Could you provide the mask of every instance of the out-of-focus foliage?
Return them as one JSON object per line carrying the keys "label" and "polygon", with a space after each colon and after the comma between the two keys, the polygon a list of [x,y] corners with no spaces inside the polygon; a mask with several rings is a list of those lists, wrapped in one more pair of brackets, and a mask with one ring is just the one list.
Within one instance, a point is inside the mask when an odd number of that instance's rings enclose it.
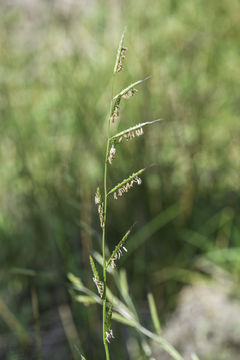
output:
{"label": "out-of-focus foliage", "polygon": [[[236,0],[214,0],[209,2],[184,0],[74,1],[6,1],[0,4],[0,150],[1,171],[0,184],[0,235],[1,250],[0,295],[3,302],[24,327],[30,339],[20,339],[17,331],[11,329],[9,317],[0,326],[4,346],[0,344],[0,357],[16,360],[15,339],[22,343],[34,341],[33,292],[38,294],[44,358],[70,358],[64,337],[59,340],[63,345],[46,345],[57,339],[62,317],[58,313],[59,305],[70,302],[65,275],[68,271],[78,274],[91,284],[88,256],[92,248],[92,242],[99,243],[99,230],[94,201],[94,193],[102,178],[105,119],[110,101],[112,72],[116,49],[122,29],[126,24],[128,28],[125,44],[129,47],[122,77],[115,83],[115,93],[132,82],[148,75],[152,78],[139,87],[137,95],[122,106],[119,129],[161,117],[164,121],[146,130],[144,135],[123,145],[118,151],[111,169],[112,186],[127,177],[134,166],[136,170],[152,163],[157,164],[144,175],[143,185],[132,191],[123,199],[110,201],[111,213],[108,243],[111,250],[134,221],[138,223],[133,245],[135,252],[130,251],[123,264],[128,269],[133,297],[145,319],[144,311],[148,290],[155,294],[163,322],[167,313],[174,305],[174,300],[181,283],[194,281],[190,271],[194,267],[199,255],[231,272],[239,282],[239,212],[240,84],[239,48],[240,32],[240,3]],[[77,329],[88,358],[101,358],[102,350],[97,346],[99,334],[97,308],[89,311],[74,303],[72,308]],[[112,351],[117,350],[120,358],[128,357],[122,344],[126,335],[118,328],[116,341],[111,345]],[[72,350],[72,356],[77,356],[77,351]]]}

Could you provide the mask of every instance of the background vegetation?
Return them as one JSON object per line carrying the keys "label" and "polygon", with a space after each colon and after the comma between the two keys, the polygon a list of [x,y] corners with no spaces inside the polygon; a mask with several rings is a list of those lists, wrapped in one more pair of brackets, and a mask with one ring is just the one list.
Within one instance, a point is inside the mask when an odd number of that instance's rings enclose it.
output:
{"label": "background vegetation", "polygon": [[[118,84],[118,89],[149,74],[153,76],[122,110],[120,128],[161,117],[165,121],[146,130],[145,135],[133,142],[128,142],[111,173],[114,184],[132,171],[133,165],[138,169],[149,163],[156,164],[144,176],[143,185],[129,192],[125,198],[111,202],[111,214],[108,244],[111,249],[131,223],[137,221],[134,237],[129,242],[129,253],[120,262],[127,269],[130,291],[143,322],[151,327],[147,301],[147,291],[153,291],[163,325],[176,304],[176,295],[184,283],[191,283],[204,274],[210,275],[205,264],[214,264],[228,271],[239,286],[240,264],[239,238],[240,228],[239,219],[240,77],[239,55],[240,5],[237,0],[187,1],[163,0],[93,1],[2,1],[0,7],[0,156],[1,166],[0,189],[0,264],[0,358],[5,359],[41,359],[36,352],[42,341],[42,359],[70,359],[78,354],[67,342],[77,339],[79,348],[83,348],[88,359],[103,359],[103,349],[99,347],[100,329],[99,309],[95,306],[87,308],[71,299],[66,273],[71,272],[79,276],[93,289],[88,258],[93,246],[100,246],[98,221],[94,201],[95,190],[102,178],[104,155],[104,144],[102,140],[111,92],[110,85],[116,47],[123,28],[127,24],[128,60]],[[124,344],[130,342],[132,334],[124,326],[115,327],[116,340],[111,343],[111,352],[119,355],[115,359],[128,358]],[[66,336],[66,321],[72,330],[69,340]]]}

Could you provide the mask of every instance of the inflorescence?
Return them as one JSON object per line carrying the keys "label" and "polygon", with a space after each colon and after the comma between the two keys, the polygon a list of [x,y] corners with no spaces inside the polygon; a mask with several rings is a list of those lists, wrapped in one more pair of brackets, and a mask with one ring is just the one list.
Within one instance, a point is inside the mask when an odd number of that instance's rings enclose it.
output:
{"label": "inflorescence", "polygon": [[115,190],[113,197],[114,195],[114,199],[118,200],[118,196],[120,196],[120,198],[123,194],[124,193],[128,192],[129,189],[133,187],[134,183],[138,183],[136,184],[141,185],[142,181],[137,175],[136,177],[129,182],[128,182],[117,190],[116,192]]}

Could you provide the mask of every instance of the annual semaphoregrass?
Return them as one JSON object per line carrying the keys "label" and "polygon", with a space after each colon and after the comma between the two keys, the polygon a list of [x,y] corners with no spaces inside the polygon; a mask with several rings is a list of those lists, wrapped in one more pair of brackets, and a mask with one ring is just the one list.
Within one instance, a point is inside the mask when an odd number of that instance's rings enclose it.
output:
{"label": "annual semaphoregrass", "polygon": [[[132,300],[128,292],[128,286],[125,272],[121,269],[122,278],[118,275],[118,264],[121,263],[121,258],[127,250],[128,244],[131,240],[132,224],[129,229],[117,243],[109,256],[106,253],[108,248],[107,227],[111,210],[108,205],[112,196],[116,201],[124,195],[136,185],[142,185],[142,179],[141,178],[146,167],[136,171],[113,187],[109,190],[109,166],[114,166],[115,171],[117,171],[117,162],[116,153],[121,151],[121,148],[125,146],[125,141],[133,140],[136,137],[143,135],[143,129],[147,126],[153,125],[159,121],[159,119],[138,124],[116,133],[112,134],[112,126],[117,120],[119,126],[121,121],[120,117],[122,101],[130,99],[137,91],[136,86],[149,79],[149,77],[135,82],[126,87],[115,96],[113,96],[115,76],[123,70],[123,61],[126,61],[126,52],[128,48],[124,46],[124,42],[125,30],[124,30],[118,47],[116,59],[113,72],[111,104],[109,114],[107,120],[106,134],[102,140],[106,142],[105,149],[105,156],[102,186],[97,188],[95,196],[95,203],[98,209],[99,221],[102,232],[102,243],[101,254],[95,254],[102,268],[102,272],[100,276],[95,261],[90,254],[90,262],[92,271],[93,281],[95,283],[98,295],[98,300],[96,300],[96,295],[90,295],[89,290],[85,286],[76,284],[76,277],[69,273],[69,279],[72,283],[75,289],[87,295],[89,300],[85,297],[77,299],[86,304],[97,302],[102,306],[102,340],[104,347],[106,360],[110,360],[109,344],[113,341],[118,341],[116,333],[114,337],[112,325],[112,320],[117,320],[131,327],[135,328],[137,334],[139,333],[141,337],[141,349],[146,359],[152,359],[152,355],[151,348],[146,341],[145,337],[157,342],[174,360],[183,360],[182,356],[165,340],[159,335],[160,329],[160,324],[157,313],[155,302],[152,293],[148,297],[151,314],[156,333],[150,331],[141,325],[138,315]],[[109,266],[116,284],[119,276],[120,278],[120,297],[122,294],[123,299],[121,302],[111,291],[108,284],[108,270]],[[85,359],[83,355],[80,356]]]}
{"label": "annual semaphoregrass", "polygon": [[[153,292],[163,328],[175,304],[177,294],[183,284],[195,281],[203,274],[198,272],[199,261],[206,260],[230,272],[239,282],[239,125],[239,2],[235,0],[211,1],[164,1],[130,0],[126,2],[90,1],[91,5],[85,7],[83,2],[64,2],[17,2],[1,1],[0,8],[0,158],[1,162],[0,191],[1,276],[0,280],[1,300],[15,316],[26,332],[31,333],[33,318],[30,289],[36,287],[39,300],[43,349],[53,360],[61,352],[55,343],[51,345],[52,354],[45,348],[50,330],[54,330],[55,323],[46,311],[55,311],[57,304],[69,302],[68,289],[63,286],[67,271],[79,274],[88,288],[93,285],[89,273],[89,253],[93,254],[93,245],[100,252],[99,224],[93,200],[93,195],[102,175],[107,121],[103,121],[109,106],[113,59],[113,44],[119,40],[122,24],[128,24],[128,41],[127,61],[122,61],[123,71],[116,75],[115,88],[119,90],[151,73],[152,78],[137,87],[138,92],[128,100],[121,99],[121,129],[133,128],[137,124],[150,121],[161,116],[164,122],[143,128],[144,136],[140,128],[126,133],[111,152],[112,165],[108,164],[109,172],[109,190],[149,164],[156,162],[157,166],[144,172],[141,186],[137,182],[126,184],[128,191],[109,195],[110,209],[107,234],[107,246],[113,251],[117,243],[133,223],[137,222],[127,242],[127,251],[117,264],[127,269],[129,290],[138,310],[141,321],[146,327],[151,328],[150,311],[146,309],[148,291]],[[101,314],[96,305],[86,308],[72,303],[74,319],[88,359],[103,357],[104,353],[99,345]],[[111,343],[111,349],[118,358],[141,359],[141,353],[134,329],[123,328],[115,323],[113,330],[118,340]],[[18,358],[14,345],[19,337],[4,320],[0,332],[11,348],[8,356]],[[117,119],[112,126],[113,135],[119,132]],[[0,357],[8,352],[1,344]],[[109,274],[109,285],[116,287]],[[61,338],[66,350],[69,344]]]}

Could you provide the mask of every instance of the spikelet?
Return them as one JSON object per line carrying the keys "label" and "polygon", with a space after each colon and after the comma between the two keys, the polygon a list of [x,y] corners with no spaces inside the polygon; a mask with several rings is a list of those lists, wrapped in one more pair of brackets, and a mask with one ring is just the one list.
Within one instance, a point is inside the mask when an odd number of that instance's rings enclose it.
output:
{"label": "spikelet", "polygon": [[100,189],[98,186],[95,196],[95,203],[98,207],[98,211],[100,223],[100,225],[103,229],[104,225],[104,208],[101,194]]}
{"label": "spikelet", "polygon": [[95,204],[97,205],[101,203],[102,202],[102,198],[99,186],[96,191],[95,198]]}
{"label": "spikelet", "polygon": [[145,78],[137,81],[131,84],[126,88],[124,89],[114,97],[112,101],[112,105],[110,117],[110,120],[113,124],[118,117],[119,117],[120,107],[120,102],[122,98],[124,99],[128,99],[133,96],[136,92],[135,86],[139,85],[141,83],[150,78],[151,77],[147,77]]}
{"label": "spikelet", "polygon": [[141,185],[142,181],[140,177],[137,175],[139,175],[146,169],[144,168],[135,173],[134,173],[126,179],[125,179],[120,183],[110,190],[107,195],[113,194],[114,199],[117,200],[120,195],[121,198],[121,196],[134,186],[135,183],[139,185]]}
{"label": "spikelet", "polygon": [[125,52],[129,49],[126,47],[122,47],[121,49],[120,56],[117,68],[117,72],[118,72],[122,71],[123,67],[122,60],[126,58]]}
{"label": "spikelet", "polygon": [[[131,140],[136,136],[138,137],[144,134],[143,129],[141,128],[139,129],[138,129],[134,131],[130,131],[127,133],[126,133],[123,135],[126,140],[126,141]],[[120,142],[122,141],[122,137],[121,136],[121,140]]]}
{"label": "spikelet", "polygon": [[133,88],[127,91],[127,92],[122,95],[123,100],[124,99],[128,99],[134,95],[137,91],[137,89]]}
{"label": "spikelet", "polygon": [[112,123],[116,122],[114,121],[117,120],[120,114],[120,106],[118,105],[116,105],[113,111],[112,115],[110,119]]}
{"label": "spikelet", "polygon": [[134,183],[138,183],[136,184],[141,185],[142,181],[137,175],[136,177],[135,177],[129,182],[128,182],[122,186],[123,187],[118,188],[118,190],[114,192],[114,199],[118,200],[118,196],[120,196],[120,198],[123,194],[124,193],[128,192],[129,189],[133,187]]}
{"label": "spikelet", "polygon": [[110,120],[113,124],[118,118],[120,114],[120,105],[121,97],[120,97],[116,99],[115,100],[113,104],[110,118]]}
{"label": "spikelet", "polygon": [[122,34],[119,44],[117,52],[117,54],[114,69],[114,73],[120,72],[123,68],[122,60],[126,58],[125,52],[128,50],[127,48],[123,46],[124,37],[125,37],[126,28],[125,28]]}
{"label": "spikelet", "polygon": [[113,196],[115,197],[117,194],[118,190],[120,190],[119,196],[123,195],[121,194],[125,192],[127,192],[136,182],[139,186],[142,182],[141,178],[139,178],[139,175],[143,173],[146,169],[147,168],[143,168],[129,176],[128,178],[123,180],[122,182],[118,184],[110,190],[107,194],[108,197],[111,194],[117,193]]}
{"label": "spikelet", "polygon": [[127,248],[125,246],[126,241],[131,231],[133,226],[131,226],[131,227],[126,233],[115,248],[110,257],[107,263],[107,268],[111,263],[111,267],[114,268],[116,267],[115,263],[117,259],[118,261],[123,254],[122,250],[125,250],[123,251],[127,252]]}
{"label": "spikelet", "polygon": [[112,143],[112,146],[110,150],[108,160],[111,165],[115,157],[116,151],[116,149]]}

